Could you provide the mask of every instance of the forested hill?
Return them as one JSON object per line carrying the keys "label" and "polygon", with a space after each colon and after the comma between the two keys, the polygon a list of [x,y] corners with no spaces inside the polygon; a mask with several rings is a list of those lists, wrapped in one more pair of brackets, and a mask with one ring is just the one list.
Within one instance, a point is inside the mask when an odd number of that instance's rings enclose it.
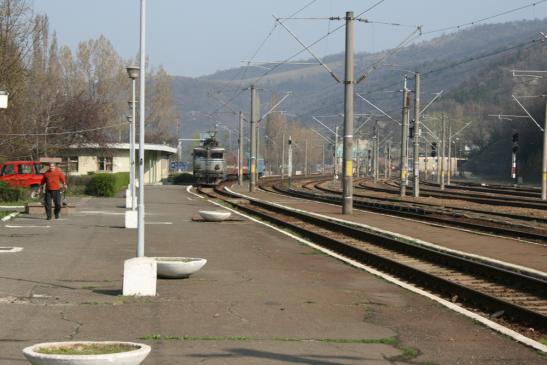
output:
{"label": "forested hill", "polygon": [[[368,70],[373,65],[386,63],[393,64],[402,69],[419,71],[422,75],[422,98],[424,103],[429,100],[434,92],[444,91],[442,101],[435,104],[428,110],[432,113],[444,111],[453,121],[453,128],[457,129],[468,120],[476,121],[460,136],[483,153],[486,147],[492,149],[492,138],[505,138],[515,127],[533,136],[534,123],[514,122],[502,123],[488,118],[488,114],[507,113],[521,113],[517,104],[512,101],[511,94],[516,93],[545,92],[545,83],[543,79],[514,78],[511,69],[545,69],[546,45],[540,41],[540,32],[547,32],[547,19],[482,25],[405,47],[382,61],[390,51],[356,54],[355,70]],[[222,107],[218,99],[229,100],[233,107],[247,112],[249,108],[249,93],[240,91],[258,78],[258,86],[265,89],[261,94],[262,103],[266,103],[273,89],[278,95],[291,90],[292,94],[283,104],[282,109],[296,115],[301,124],[311,124],[311,115],[337,114],[343,112],[343,88],[319,65],[284,65],[263,76],[265,70],[257,68],[241,68],[225,70],[200,78],[173,77],[173,89],[177,103],[183,112],[184,130],[186,134],[210,128],[216,122],[200,113],[229,110]],[[356,91],[399,119],[401,96],[397,91],[402,88],[402,73],[389,67],[380,67],[366,75],[367,79],[356,87]],[[339,75],[343,75],[343,53],[325,57],[325,62]],[[235,126],[238,118],[229,114],[220,114],[215,117],[225,124]],[[356,112],[371,112],[372,108],[357,97],[354,104]],[[531,151],[523,151],[522,157],[534,159],[534,141],[530,141]],[[532,100],[527,100],[527,105],[539,112],[541,108]],[[207,94],[222,91],[215,98]],[[491,172],[497,173],[494,165]],[[432,128],[437,127],[432,120]]]}

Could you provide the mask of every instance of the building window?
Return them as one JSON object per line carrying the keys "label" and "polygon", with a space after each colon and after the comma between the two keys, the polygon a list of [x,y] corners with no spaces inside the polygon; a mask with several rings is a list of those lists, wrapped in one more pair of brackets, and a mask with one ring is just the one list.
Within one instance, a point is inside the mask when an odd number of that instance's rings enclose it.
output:
{"label": "building window", "polygon": [[67,160],[68,172],[71,173],[77,173],[79,170],[79,160],[78,156],[71,156],[73,157],[68,157]]}
{"label": "building window", "polygon": [[113,171],[113,158],[111,157],[98,157],[98,171],[111,172]]}

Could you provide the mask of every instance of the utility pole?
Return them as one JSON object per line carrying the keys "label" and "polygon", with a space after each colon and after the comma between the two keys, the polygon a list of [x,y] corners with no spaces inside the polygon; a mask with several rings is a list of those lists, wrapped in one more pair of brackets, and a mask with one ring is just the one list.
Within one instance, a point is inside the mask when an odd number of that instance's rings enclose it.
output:
{"label": "utility pole", "polygon": [[326,144],[322,143],[322,174],[324,177],[325,173],[325,145]]}
{"label": "utility pole", "polygon": [[547,198],[547,95],[545,95],[545,111],[544,118],[543,147],[542,170],[542,182],[541,199],[545,201]]}
{"label": "utility pole", "polygon": [[391,169],[392,163],[392,150],[391,141],[389,141],[388,146],[388,179],[391,179],[391,175],[392,167]]}
{"label": "utility pole", "polygon": [[251,116],[250,127],[251,131],[250,152],[250,158],[249,179],[250,177],[249,186],[249,192],[254,192],[256,188],[256,173],[255,175],[257,159],[256,154],[257,153],[256,148],[257,147],[256,140],[257,139],[256,126],[258,117],[258,113],[256,109],[256,90],[254,85],[251,85]]}
{"label": "utility pole", "polygon": [[452,121],[450,118],[448,125],[448,139],[447,137],[448,143],[448,166],[447,183],[445,184],[449,185],[451,184],[452,168],[451,148],[452,142]]}
{"label": "utility pole", "polygon": [[292,142],[291,136],[289,136],[288,143],[288,182],[289,188],[291,187],[292,183]]}
{"label": "utility pole", "polygon": [[352,164],[353,152],[353,115],[354,83],[353,76],[354,62],[353,39],[353,12],[349,10],[346,14],[346,41],[345,64],[345,78],[344,83],[345,87],[344,98],[344,135],[343,154],[344,158],[343,165],[343,214],[352,214],[353,206],[353,168]]}
{"label": "utility pole", "polygon": [[378,125],[377,122],[374,128],[373,145],[373,179],[374,183],[378,183],[378,176],[379,170],[378,172],[379,150],[379,140]]}
{"label": "utility pole", "polygon": [[427,150],[428,143],[429,142],[425,141],[424,146],[424,181],[427,181],[428,177],[428,162],[429,156]]}
{"label": "utility pole", "polygon": [[388,167],[387,160],[387,141],[386,144],[384,146],[384,179],[388,180],[387,179],[387,171]]}
{"label": "utility pole", "polygon": [[446,119],[444,114],[443,112],[442,119],[442,130],[441,153],[441,164],[440,179],[440,190],[443,191],[445,190],[445,168],[446,146]]}
{"label": "utility pole", "polygon": [[305,143],[305,153],[304,170],[304,176],[307,176],[308,174],[308,141],[306,138]]}
{"label": "utility pole", "polygon": [[282,149],[281,174],[281,178],[283,181],[285,174],[285,133],[283,133],[282,136]]}
{"label": "utility pole", "polygon": [[[255,140],[256,146],[255,151],[256,149],[255,170],[255,183],[258,184],[259,177],[260,157],[260,120],[259,122],[260,115],[259,106],[259,102],[258,98],[255,99],[256,103],[256,120],[255,126],[256,130],[256,136]],[[264,158],[262,167],[264,171],[265,166],[264,163]]]}
{"label": "utility pole", "polygon": [[338,178],[339,171],[338,166],[338,158],[337,154],[338,146],[338,132],[339,128],[340,127],[336,126],[335,131],[335,141],[334,148],[333,163],[334,175],[333,177],[335,182]]}
{"label": "utility pole", "polygon": [[356,142],[357,146],[356,159],[356,169],[355,167],[356,173],[356,177],[359,178],[360,178],[361,174],[361,168],[360,149],[360,138],[358,138]]}
{"label": "utility pole", "polygon": [[244,121],[243,112],[239,111],[239,128],[238,151],[238,157],[239,155],[238,164],[238,184],[241,186],[243,183],[243,174],[244,152],[244,146],[243,123]]}
{"label": "utility pole", "polygon": [[421,77],[419,72],[415,72],[415,88],[414,123],[414,176],[413,193],[414,197],[419,197],[419,180],[420,176],[419,169],[419,146],[421,134],[420,123],[420,97]]}
{"label": "utility pole", "polygon": [[[436,164],[436,177],[437,183],[439,186],[441,182],[440,179],[440,152],[438,149],[439,147],[436,147],[436,154],[435,158]],[[441,144],[440,140],[437,142],[435,142],[436,145],[438,142],[438,146],[442,145]]]}
{"label": "utility pole", "polygon": [[401,153],[400,170],[400,196],[403,197],[406,195],[406,187],[408,163],[408,144],[407,142],[409,129],[408,116],[408,99],[407,78],[406,74],[404,78],[403,96],[402,119]]}

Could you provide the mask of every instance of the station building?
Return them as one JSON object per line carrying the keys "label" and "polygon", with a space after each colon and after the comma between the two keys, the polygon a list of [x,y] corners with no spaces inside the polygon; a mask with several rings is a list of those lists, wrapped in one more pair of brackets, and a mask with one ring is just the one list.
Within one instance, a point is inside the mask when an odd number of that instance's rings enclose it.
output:
{"label": "station building", "polygon": [[[129,172],[130,166],[130,159],[129,155],[130,147],[130,143],[109,143],[105,144],[88,143],[84,144],[72,145],[59,151],[60,156],[63,160],[63,164],[66,168],[67,174],[73,176],[86,175],[92,173],[106,173]],[[158,184],[167,179],[169,172],[169,160],[176,156],[177,149],[166,145],[156,144],[145,144],[144,178],[145,184]],[[138,145],[137,143],[135,160],[138,167]]]}

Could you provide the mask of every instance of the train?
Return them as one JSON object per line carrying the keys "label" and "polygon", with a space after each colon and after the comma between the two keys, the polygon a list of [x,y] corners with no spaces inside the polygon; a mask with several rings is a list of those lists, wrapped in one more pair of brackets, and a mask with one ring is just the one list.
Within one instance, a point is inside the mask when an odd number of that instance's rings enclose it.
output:
{"label": "train", "polygon": [[193,168],[194,184],[197,186],[215,186],[221,183],[226,177],[226,172],[225,149],[220,146],[214,134],[204,140],[200,146],[193,149]]}

